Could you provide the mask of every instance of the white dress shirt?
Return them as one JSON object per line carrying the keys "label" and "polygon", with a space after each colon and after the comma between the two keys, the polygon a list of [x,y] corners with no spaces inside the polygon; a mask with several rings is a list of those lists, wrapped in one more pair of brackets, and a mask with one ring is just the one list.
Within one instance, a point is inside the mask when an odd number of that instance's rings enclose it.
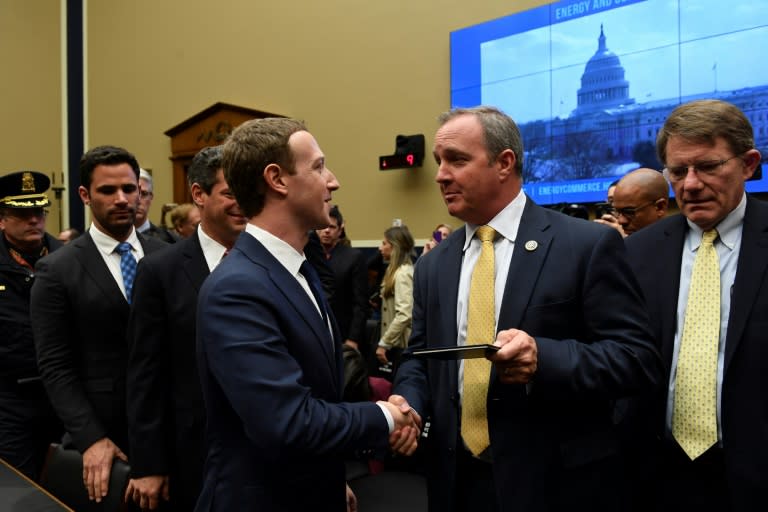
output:
{"label": "white dress shirt", "polygon": [[[720,330],[718,352],[716,384],[717,384],[716,405],[718,440],[722,444],[721,402],[726,338],[729,319],[732,289],[735,279],[741,244],[744,217],[746,209],[746,194],[744,194],[739,205],[724,218],[716,227],[718,235],[713,244],[718,255],[720,270],[721,295],[720,308]],[[689,228],[684,243],[682,256],[679,291],[677,304],[676,327],[666,413],[666,427],[668,436],[672,437],[672,419],[674,404],[676,370],[679,354],[692,271],[695,258],[703,236],[703,230],[689,220]]]}
{"label": "white dress shirt", "polygon": [[[121,257],[116,249],[120,242],[99,230],[93,222],[88,230],[107,267],[115,280],[124,296],[126,295],[120,263]],[[131,245],[133,257],[138,261],[144,256],[144,252],[136,234],[136,230],[132,227],[130,235],[125,241]]]}

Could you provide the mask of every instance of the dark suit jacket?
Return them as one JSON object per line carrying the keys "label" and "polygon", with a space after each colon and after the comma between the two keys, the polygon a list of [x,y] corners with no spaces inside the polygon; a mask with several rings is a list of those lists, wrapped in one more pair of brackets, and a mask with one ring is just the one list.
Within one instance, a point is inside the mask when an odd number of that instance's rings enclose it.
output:
{"label": "dark suit jacket", "polygon": [[367,268],[365,258],[361,252],[353,248],[338,244],[333,250],[330,258],[327,262],[333,272],[334,280],[334,294],[330,304],[339,327],[343,341],[349,339],[361,343],[365,342],[365,327],[368,310],[368,297]]}
{"label": "dark suit jacket", "polygon": [[193,508],[201,487],[204,454],[203,435],[205,412],[200,386],[195,352],[197,299],[199,290],[209,271],[200,243],[197,230],[192,236],[144,258],[139,263],[134,287],[128,335],[130,349],[127,369],[128,411],[132,474],[137,477],[171,474],[172,500],[179,510],[189,510]]}
{"label": "dark suit jacket", "polygon": [[256,510],[277,512],[310,510],[343,512],[345,508],[345,474],[343,456],[346,451],[387,447],[387,423],[379,407],[372,402],[340,403],[343,385],[340,338],[333,339],[311,300],[295,278],[251,234],[243,233],[228,256],[207,279],[200,292],[198,315],[198,361],[207,414],[206,442],[207,452],[203,490],[196,511]]}
{"label": "dark suit jacket", "polygon": [[181,240],[181,237],[176,234],[175,232],[164,227],[158,226],[150,222],[149,228],[145,231],[140,234],[146,238],[150,237],[158,239],[169,244],[173,244]]}
{"label": "dark suit jacket", "polygon": [[[492,368],[488,397],[488,417],[494,477],[500,511],[614,510],[619,497],[616,483],[617,435],[611,417],[613,400],[621,396],[655,389],[661,378],[661,362],[654,348],[639,288],[626,262],[623,241],[615,230],[538,207],[529,198],[522,216],[499,315],[498,330],[520,328],[536,339],[538,350],[538,369],[531,386],[501,384]],[[402,394],[423,417],[430,416],[428,486],[430,511],[453,511],[456,485],[456,450],[462,449],[459,430],[460,416],[457,363],[405,358],[395,380],[394,393]],[[415,268],[413,326],[409,349],[455,345],[457,337],[457,298],[465,235],[460,229],[423,257]]]}
{"label": "dark suit jacket", "polygon": [[[82,452],[104,436],[108,437],[124,451],[128,450],[125,402],[125,370],[127,358],[126,334],[129,310],[129,306],[88,232],[87,233],[37,262],[36,279],[31,291],[31,316],[39,370],[52,403],[77,449]],[[146,255],[167,245],[157,240],[138,236]]]}
{"label": "dark suit jacket", "polygon": [[[733,510],[752,510],[751,504],[765,503],[768,484],[768,340],[768,204],[748,197],[743,227],[741,246],[735,280],[732,290],[729,323],[727,328],[721,415],[724,453],[728,485],[733,501]],[[655,432],[660,439],[665,437],[664,415],[673,350],[683,244],[689,227],[683,215],[676,215],[662,220],[628,237],[626,242],[630,258],[647,300],[655,336],[659,340],[666,378],[655,409]],[[670,448],[671,442],[661,444]]]}

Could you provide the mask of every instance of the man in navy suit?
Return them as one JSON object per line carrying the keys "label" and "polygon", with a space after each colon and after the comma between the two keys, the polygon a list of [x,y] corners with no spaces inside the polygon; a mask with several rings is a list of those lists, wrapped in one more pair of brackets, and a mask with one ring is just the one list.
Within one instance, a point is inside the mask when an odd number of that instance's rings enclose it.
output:
{"label": "man in navy suit", "polygon": [[[664,364],[666,380],[650,414],[658,463],[647,470],[657,491],[657,510],[700,510],[741,511],[766,509],[768,480],[768,271],[768,205],[745,194],[745,183],[760,166],[761,156],[755,146],[752,126],[744,113],[732,104],[717,100],[700,100],[681,105],[670,114],[657,137],[657,153],[675,194],[681,213],[662,220],[627,238],[627,249],[649,305],[651,319]],[[715,229],[714,247],[719,267],[719,314],[711,340],[712,362],[707,373],[709,398],[713,403],[709,441],[697,451],[681,448],[688,443],[673,425],[683,419],[676,418],[684,327],[688,324],[685,313],[691,303],[689,290],[693,267],[705,233]],[[638,495],[649,496],[648,481],[638,487]],[[695,399],[704,401],[706,391],[699,386]]]}
{"label": "man in navy suit", "polygon": [[36,278],[31,291],[31,317],[39,370],[51,402],[67,433],[67,442],[83,453],[84,481],[90,498],[98,502],[107,494],[109,478],[114,458],[127,459],[128,445],[126,409],[126,364],[128,355],[126,335],[129,312],[130,278],[126,284],[121,267],[121,255],[117,252],[123,242],[128,244],[126,255],[136,260],[168,245],[158,240],[138,235],[133,224],[139,196],[139,166],[134,156],[125,149],[111,146],[98,146],[84,154],[80,162],[81,185],[78,190],[81,200],[91,209],[92,224],[88,232],[57,251],[41,259],[36,266]]}
{"label": "man in navy suit", "polygon": [[252,510],[282,512],[313,510],[344,512],[351,498],[345,489],[344,454],[354,451],[392,448],[413,452],[418,431],[408,408],[384,402],[343,403],[342,341],[316,275],[302,253],[310,231],[328,225],[331,194],[339,185],[317,143],[301,122],[284,117],[250,120],[234,130],[224,145],[223,165],[227,181],[249,223],[228,256],[207,279],[200,291],[197,320],[197,343],[199,370],[207,415],[206,439],[207,451],[203,488],[196,511]]}
{"label": "man in navy suit", "polygon": [[[485,342],[499,347],[486,374],[485,408],[486,440],[469,449],[460,425],[466,388],[464,381],[466,363],[406,357],[395,378],[393,402],[402,403],[404,398],[431,425],[426,445],[429,509],[433,512],[476,512],[596,510],[610,512],[622,509],[622,482],[617,433],[612,420],[613,402],[620,397],[654,390],[661,378],[661,362],[653,344],[640,290],[626,260],[623,240],[615,230],[536,206],[522,191],[523,148],[520,132],[512,119],[493,107],[454,110],[443,115],[434,143],[434,155],[439,166],[436,178],[450,214],[467,224],[421,259],[414,275],[413,331],[408,351]],[[498,234],[493,241],[494,265],[495,340],[466,339],[470,277],[482,249],[475,231],[486,224]]]}
{"label": "man in navy suit", "polygon": [[221,166],[222,146],[204,148],[192,160],[187,177],[192,199],[200,211],[201,221],[193,235],[143,259],[138,266],[129,326],[128,393],[127,397],[132,477],[127,495],[143,509],[156,509],[162,498],[170,498],[174,510],[193,510],[202,485],[203,462],[205,455],[203,439],[205,416],[195,354],[197,296],[203,281],[233,246],[246,222],[224,178]]}

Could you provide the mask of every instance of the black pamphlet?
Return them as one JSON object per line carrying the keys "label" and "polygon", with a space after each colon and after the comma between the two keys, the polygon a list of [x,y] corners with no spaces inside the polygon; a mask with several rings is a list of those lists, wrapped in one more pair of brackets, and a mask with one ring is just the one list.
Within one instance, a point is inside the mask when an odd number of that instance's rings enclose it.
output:
{"label": "black pamphlet", "polygon": [[410,354],[412,357],[433,359],[452,360],[488,357],[499,350],[499,347],[491,344],[478,344],[476,345],[465,345],[461,346],[419,349],[415,350]]}

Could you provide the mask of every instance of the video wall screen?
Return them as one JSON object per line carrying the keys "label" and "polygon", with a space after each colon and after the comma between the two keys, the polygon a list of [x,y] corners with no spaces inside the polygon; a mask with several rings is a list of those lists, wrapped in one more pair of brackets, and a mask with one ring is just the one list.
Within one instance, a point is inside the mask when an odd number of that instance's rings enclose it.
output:
{"label": "video wall screen", "polygon": [[[655,138],[669,112],[679,104],[696,99],[715,98],[729,101],[743,110],[753,124],[757,148],[768,158],[768,65],[768,10],[761,2],[709,0],[574,0],[558,2],[451,32],[451,106],[466,107],[483,104],[497,106],[515,119],[524,135],[524,191],[540,204],[604,202],[608,185],[631,170],[641,167],[662,168],[655,155]],[[768,192],[768,177],[762,175],[746,184],[748,192]]]}

